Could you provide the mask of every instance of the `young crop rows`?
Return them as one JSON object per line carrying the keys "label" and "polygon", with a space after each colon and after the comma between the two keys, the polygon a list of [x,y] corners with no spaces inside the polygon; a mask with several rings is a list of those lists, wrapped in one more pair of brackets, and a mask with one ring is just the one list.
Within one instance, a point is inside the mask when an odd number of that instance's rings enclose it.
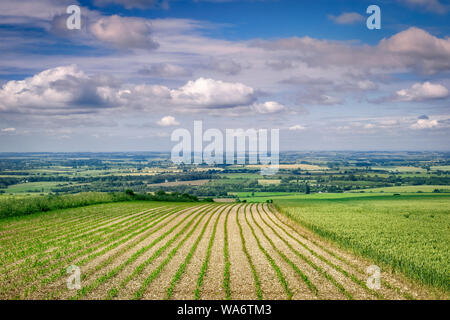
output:
{"label": "young crop rows", "polygon": [[[2,220],[0,224],[0,299],[265,299],[420,299],[430,297],[430,293],[399,275],[382,272],[381,289],[368,288],[366,269],[371,263],[339,249],[289,220],[267,204],[193,204],[140,202],[104,204]],[[81,289],[69,289],[67,268],[72,265],[79,267],[81,272]]]}

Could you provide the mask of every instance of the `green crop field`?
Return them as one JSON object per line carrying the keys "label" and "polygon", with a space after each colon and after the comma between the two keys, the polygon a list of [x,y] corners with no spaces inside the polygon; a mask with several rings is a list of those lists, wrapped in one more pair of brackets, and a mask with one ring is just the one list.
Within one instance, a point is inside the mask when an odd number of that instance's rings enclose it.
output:
{"label": "green crop field", "polygon": [[[412,299],[447,298],[445,291],[425,288],[384,268],[382,286],[376,290],[367,285],[366,269],[373,262],[362,259],[331,244],[285,216],[269,204],[232,204],[140,201],[129,201],[85,206],[0,219],[0,299],[261,299]],[[296,219],[304,219],[301,208],[307,208],[323,198],[316,196],[308,200],[291,200],[282,208]],[[442,202],[448,199],[440,198],[441,209],[434,218],[423,217],[422,224],[429,219],[436,219],[444,226],[446,222]],[[442,289],[442,269],[435,269],[434,284]],[[79,287],[71,287],[72,282],[73,270],[79,270]],[[437,252],[446,247],[434,242],[426,248],[435,245]],[[336,196],[329,199],[335,203],[344,201]],[[379,204],[378,209],[382,213],[386,208]],[[368,229],[363,228],[365,237],[369,237]],[[399,249],[406,250],[400,241]],[[416,219],[411,212],[410,221]],[[419,230],[414,236],[422,236]],[[441,228],[434,233],[440,235]],[[363,231],[354,234],[362,236]]]}
{"label": "green crop field", "polygon": [[17,184],[9,186],[6,190],[6,193],[12,193],[10,194],[17,193],[46,193],[50,192],[50,189],[62,183],[54,182],[29,182],[27,183]]}
{"label": "green crop field", "polygon": [[421,185],[417,186],[404,186],[388,187],[376,188],[364,189],[352,191],[353,192],[362,192],[360,191],[368,192],[381,193],[379,192],[394,193],[415,193],[420,192],[429,193],[435,191],[436,189],[439,190],[450,193],[450,186],[446,185]]}
{"label": "green crop field", "polygon": [[371,195],[363,194],[344,194],[334,195],[321,194],[323,195],[279,198],[276,202],[277,207],[293,219],[322,236],[338,243],[342,246],[385,266],[390,267],[424,283],[448,290],[450,289],[450,275],[448,265],[450,258],[449,244],[450,240],[450,195],[446,194],[410,194],[398,196],[378,194]]}

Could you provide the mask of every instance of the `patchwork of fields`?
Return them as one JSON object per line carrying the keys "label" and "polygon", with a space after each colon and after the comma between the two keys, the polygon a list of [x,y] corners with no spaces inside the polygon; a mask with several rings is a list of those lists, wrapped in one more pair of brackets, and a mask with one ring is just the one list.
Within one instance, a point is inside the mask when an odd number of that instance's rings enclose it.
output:
{"label": "patchwork of fields", "polygon": [[[437,298],[435,291],[414,284],[403,277],[383,270],[381,288],[377,290],[368,289],[366,269],[371,263],[342,250],[323,240],[286,217],[267,204],[217,203],[206,204],[139,202],[128,202],[97,205],[49,212],[22,217],[2,219],[0,223],[0,299],[415,299]],[[66,283],[68,276],[66,270],[71,264],[81,268],[81,290],[69,290]]]}

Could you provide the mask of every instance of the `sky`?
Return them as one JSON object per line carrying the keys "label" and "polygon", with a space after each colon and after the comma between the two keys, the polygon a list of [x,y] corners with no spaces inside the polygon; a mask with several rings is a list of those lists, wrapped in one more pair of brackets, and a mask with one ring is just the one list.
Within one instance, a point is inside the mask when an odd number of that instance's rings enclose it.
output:
{"label": "sky", "polygon": [[[176,128],[193,129],[194,120],[202,120],[204,129],[280,129],[280,150],[385,150],[450,151],[450,1],[446,0],[337,0],[333,1],[315,0],[104,0],[81,1],[69,0],[1,0],[0,8],[0,152],[55,152],[170,151],[175,144],[170,137]],[[369,15],[366,10],[369,5],[378,5],[381,11],[381,29],[370,29],[365,25]],[[71,15],[66,12],[69,5],[79,5],[81,29],[69,29],[66,24]]]}

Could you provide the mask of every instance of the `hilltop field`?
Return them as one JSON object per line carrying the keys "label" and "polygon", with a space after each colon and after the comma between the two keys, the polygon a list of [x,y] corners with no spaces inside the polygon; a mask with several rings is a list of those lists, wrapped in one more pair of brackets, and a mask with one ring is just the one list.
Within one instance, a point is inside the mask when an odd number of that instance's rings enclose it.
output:
{"label": "hilltop field", "polygon": [[[368,199],[352,193],[348,198],[340,196],[292,197],[286,201],[275,201],[276,206],[265,203],[177,203],[140,201],[100,204],[77,208],[51,211],[0,220],[0,241],[2,248],[0,263],[0,299],[436,299],[448,299],[448,259],[449,197],[444,195],[409,198],[392,198]],[[367,267],[375,263],[381,267],[381,288],[376,290],[367,286]],[[67,289],[67,268],[70,264],[80,267],[81,289]]]}

